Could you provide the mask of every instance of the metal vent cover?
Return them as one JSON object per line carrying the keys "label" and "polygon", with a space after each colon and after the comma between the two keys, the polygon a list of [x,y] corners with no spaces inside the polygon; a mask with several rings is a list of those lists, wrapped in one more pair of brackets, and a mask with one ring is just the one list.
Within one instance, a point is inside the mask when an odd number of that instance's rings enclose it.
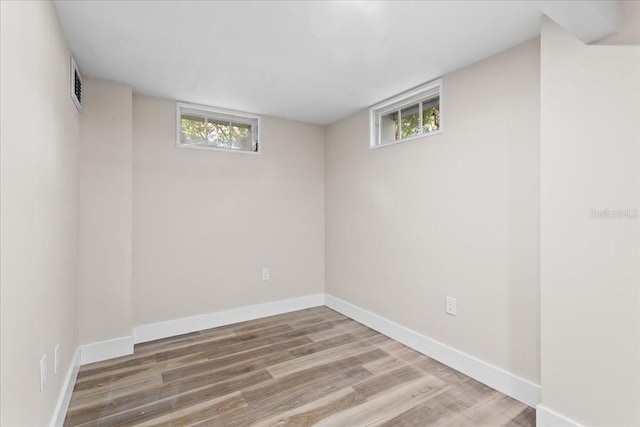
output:
{"label": "metal vent cover", "polygon": [[71,98],[79,112],[83,111],[82,110],[82,77],[79,71],[75,60],[72,55],[71,60],[71,65],[70,88],[70,92]]}

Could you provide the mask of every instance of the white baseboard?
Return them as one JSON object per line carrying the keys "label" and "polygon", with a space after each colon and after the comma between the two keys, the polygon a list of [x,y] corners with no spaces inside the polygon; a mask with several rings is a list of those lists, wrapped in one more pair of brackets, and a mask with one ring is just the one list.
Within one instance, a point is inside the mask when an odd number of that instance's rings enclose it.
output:
{"label": "white baseboard", "polygon": [[[133,353],[133,345],[136,344],[236,323],[323,305],[327,306],[361,323],[457,370],[487,385],[532,407],[536,407],[540,401],[540,386],[474,357],[432,339],[352,304],[327,294],[314,294],[301,297],[249,306],[134,327],[130,336],[81,346],[81,365],[126,355]],[[567,424],[573,426],[578,424]]]}
{"label": "white baseboard", "polygon": [[63,426],[66,415],[68,409],[80,366],[80,348],[78,347],[75,351],[63,383],[57,403],[50,423],[50,427],[61,427]]}
{"label": "white baseboard", "polygon": [[491,387],[534,408],[540,401],[540,386],[512,374],[504,370],[441,343],[368,311],[325,293],[325,305],[407,346],[447,365]]}
{"label": "white baseboard", "polygon": [[578,423],[546,407],[542,404],[538,404],[536,408],[536,427],[581,427],[581,424]]}
{"label": "white baseboard", "polygon": [[81,356],[81,365],[97,362],[127,355],[133,354],[133,340],[131,336],[122,337],[83,345],[80,346]]}
{"label": "white baseboard", "polygon": [[221,311],[161,322],[134,327],[132,331],[134,344],[136,344],[217,327],[260,318],[324,305],[324,294],[314,294],[301,297],[277,301]]}

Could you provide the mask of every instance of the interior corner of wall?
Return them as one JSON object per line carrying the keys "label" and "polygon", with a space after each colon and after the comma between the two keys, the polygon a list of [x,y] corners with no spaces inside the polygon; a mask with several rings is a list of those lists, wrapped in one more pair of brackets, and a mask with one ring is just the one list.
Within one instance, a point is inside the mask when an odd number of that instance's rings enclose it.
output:
{"label": "interior corner of wall", "polygon": [[551,65],[557,63],[562,63],[571,57],[571,52],[588,46],[562,27],[552,19],[545,15],[542,19],[541,23],[540,46],[540,52],[543,64]]}
{"label": "interior corner of wall", "polygon": [[584,43],[547,15],[543,15],[541,22],[541,37],[544,42],[546,40],[557,43],[586,46]]}

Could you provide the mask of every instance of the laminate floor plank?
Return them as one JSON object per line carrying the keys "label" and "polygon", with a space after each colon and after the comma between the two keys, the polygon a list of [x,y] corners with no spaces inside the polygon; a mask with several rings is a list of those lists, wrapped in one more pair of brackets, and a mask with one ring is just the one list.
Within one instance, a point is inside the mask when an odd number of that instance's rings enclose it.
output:
{"label": "laminate floor plank", "polygon": [[101,427],[124,426],[150,427],[169,426],[227,427],[240,426],[374,426],[490,426],[535,427],[535,410],[326,307],[316,308],[267,317],[136,345],[134,354],[81,367],[64,423],[64,427]]}
{"label": "laminate floor plank", "polygon": [[94,363],[83,366],[78,373],[78,381],[82,381],[84,377],[107,373],[115,369],[120,369],[130,367],[137,367],[137,366],[155,362],[156,358],[155,354],[143,355],[134,354],[132,355],[124,356],[101,362]]}
{"label": "laminate floor plank", "polygon": [[107,388],[99,392],[84,396],[73,396],[70,405],[68,415],[88,410],[95,410],[96,407],[101,407],[107,402],[120,398],[124,396],[138,393],[158,387],[162,384],[162,380],[159,375],[155,377],[148,377],[141,378],[139,382],[131,383],[125,386],[121,386],[113,389]]}
{"label": "laminate floor plank", "polygon": [[382,375],[393,370],[407,366],[408,364],[392,356],[390,356],[379,360],[364,364],[363,367],[368,370],[375,375]]}
{"label": "laminate floor plank", "polygon": [[291,354],[297,357],[301,357],[330,349],[336,347],[345,345],[359,341],[356,336],[349,334],[342,334],[340,335],[335,335],[329,338],[318,340],[298,347],[290,350]]}
{"label": "laminate floor plank", "polygon": [[350,387],[345,387],[335,392],[329,394],[297,408],[282,412],[264,420],[253,424],[256,427],[295,426],[305,426],[312,425],[322,419],[332,414],[349,408],[364,403],[365,398],[356,392]]}
{"label": "laminate floor plank", "polygon": [[236,351],[236,346],[252,349],[256,342],[268,342],[269,337],[278,336],[282,336],[284,333],[291,332],[293,329],[287,325],[279,325],[257,331],[253,331],[242,334],[238,334],[228,337],[215,340],[198,341],[189,345],[175,349],[157,351],[155,354],[157,360],[160,361],[182,356],[186,354],[208,350],[214,348],[224,351],[229,348],[231,353]]}
{"label": "laminate floor plank", "polygon": [[204,335],[197,333],[191,334],[187,337],[178,339],[174,338],[167,338],[154,341],[148,343],[138,344],[135,345],[135,353],[140,355],[145,354],[154,354],[160,351],[164,351],[175,350],[199,343],[215,341],[236,336],[239,334],[231,330],[225,330],[215,334]]}
{"label": "laminate floor plank", "polygon": [[410,366],[404,366],[394,370],[374,377],[366,381],[353,386],[354,390],[367,399],[369,399],[378,394],[413,381],[413,380],[424,377],[418,370]]}
{"label": "laminate floor plank", "polygon": [[427,400],[444,391],[442,388],[438,388],[434,383],[435,377],[422,377],[409,383],[385,393],[379,394],[362,404],[337,413],[320,421],[315,425],[327,427],[341,425],[352,425],[356,426],[373,425],[377,425],[386,421]]}
{"label": "laminate floor plank", "polygon": [[281,352],[261,358],[250,360],[230,367],[208,372],[204,372],[197,375],[178,379],[164,384],[161,388],[159,398],[164,398],[168,397],[219,382],[219,381],[232,380],[246,374],[265,370],[268,366],[293,358],[285,352]]}
{"label": "laminate floor plank", "polygon": [[530,426],[535,425],[535,412],[528,410],[531,409],[525,406],[518,414],[502,424],[500,426],[507,427],[526,427]]}
{"label": "laminate floor plank", "polygon": [[274,378],[278,378],[316,366],[320,364],[324,364],[336,362],[337,363],[342,362],[344,358],[360,354],[375,348],[365,342],[357,341],[340,346],[324,349],[320,351],[299,356],[291,360],[285,361],[276,365],[269,367],[268,370]]}
{"label": "laminate floor plank", "polygon": [[[427,425],[440,424],[454,420],[460,417],[466,424],[468,418],[467,414],[475,410],[496,397],[501,394],[494,390],[472,379],[469,379],[461,384],[454,385],[430,399],[410,408],[404,412],[380,425],[387,427],[407,425]],[[474,421],[481,422],[480,416],[476,416]]]}
{"label": "laminate floor plank", "polygon": [[[362,367],[356,366],[336,371],[331,374],[312,377],[306,381],[302,381],[294,376],[289,378],[276,386],[277,393],[272,392],[267,395],[254,395],[248,398],[244,391],[245,400],[253,399],[247,408],[228,415],[223,415],[217,419],[220,425],[229,426],[246,426],[262,421],[282,412],[303,406],[308,403],[313,402],[341,389],[348,386],[352,381],[360,381],[372,375]],[[267,390],[262,387],[262,391]]]}
{"label": "laminate floor plank", "polygon": [[135,424],[139,427],[179,427],[183,426],[206,419],[247,406],[239,391],[228,395],[220,397],[176,411],[172,411],[164,416],[156,417],[148,421]]}
{"label": "laminate floor plank", "polygon": [[[312,333],[305,335],[313,341],[318,341],[327,339],[335,337],[339,335],[350,334],[353,332],[359,332],[358,329],[361,329],[359,325],[353,324],[343,324],[336,327],[322,331]],[[363,337],[358,333],[358,339],[363,339]]]}
{"label": "laminate floor plank", "polygon": [[299,337],[293,339],[247,351],[222,357],[214,358],[210,358],[191,364],[182,365],[172,369],[167,369],[162,372],[162,377],[163,381],[167,382],[186,377],[201,374],[204,372],[210,372],[215,370],[232,366],[240,363],[286,351],[290,349],[302,346],[311,341],[304,337]]}
{"label": "laminate floor plank", "polygon": [[[102,383],[91,388],[85,389],[79,389],[82,382],[77,382],[71,401],[76,402],[79,398],[85,401],[94,400],[105,395],[105,393],[109,394],[113,397],[123,394],[131,394],[131,387],[136,387],[143,383],[154,382],[157,380],[162,385],[162,372],[180,366],[184,366],[198,361],[207,360],[202,354],[196,353],[197,354],[187,355],[177,359],[172,359],[162,362],[147,365],[145,370],[136,372],[135,374],[118,378],[107,383]],[[114,369],[114,372],[129,372],[136,368],[128,367],[121,370]],[[106,373],[102,373],[97,376],[89,377],[90,378],[103,378],[109,375]]]}

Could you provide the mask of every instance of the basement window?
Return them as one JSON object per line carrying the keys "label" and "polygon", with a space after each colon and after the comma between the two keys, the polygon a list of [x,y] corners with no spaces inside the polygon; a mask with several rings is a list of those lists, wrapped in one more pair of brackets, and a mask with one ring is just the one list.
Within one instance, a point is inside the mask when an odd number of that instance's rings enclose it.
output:
{"label": "basement window", "polygon": [[259,140],[259,133],[260,117],[251,114],[216,108],[183,103],[177,103],[177,132],[176,145],[181,148],[191,148],[208,150],[256,153],[260,153]]}
{"label": "basement window", "polygon": [[442,80],[439,79],[384,101],[370,108],[370,149],[378,148],[437,134],[442,132],[442,117],[441,110],[442,88]]}

